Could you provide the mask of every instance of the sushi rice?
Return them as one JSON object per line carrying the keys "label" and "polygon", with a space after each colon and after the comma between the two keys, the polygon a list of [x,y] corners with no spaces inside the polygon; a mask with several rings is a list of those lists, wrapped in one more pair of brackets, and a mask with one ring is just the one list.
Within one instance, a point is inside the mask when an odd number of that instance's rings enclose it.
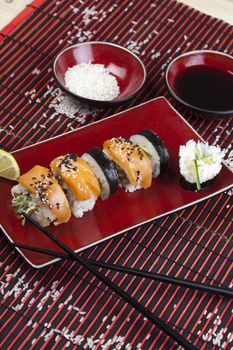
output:
{"label": "sushi rice", "polygon": [[96,200],[93,194],[92,197],[86,200],[77,200],[74,194],[60,178],[59,182],[65,193],[69,203],[71,210],[73,214],[76,218],[81,218],[84,214],[85,212],[90,211],[94,208]]}

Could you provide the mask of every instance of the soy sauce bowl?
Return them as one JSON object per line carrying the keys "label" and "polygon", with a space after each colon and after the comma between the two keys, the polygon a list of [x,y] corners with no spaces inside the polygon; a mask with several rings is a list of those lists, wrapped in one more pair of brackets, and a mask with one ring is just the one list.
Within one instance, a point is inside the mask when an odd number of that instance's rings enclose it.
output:
{"label": "soy sauce bowl", "polygon": [[[55,80],[63,91],[74,100],[82,103],[101,108],[106,107],[116,106],[127,102],[137,95],[145,83],[146,79],[146,70],[144,65],[140,59],[133,53],[127,49],[116,44],[105,42],[87,42],[74,45],[69,47],[60,52],[56,58],[53,65],[53,69]],[[87,98],[76,94],[72,92],[66,87],[64,78],[67,69],[81,63],[92,64],[101,64],[116,78],[120,91],[117,97],[111,100],[99,100]]]}
{"label": "soy sauce bowl", "polygon": [[188,107],[194,110],[196,115],[213,119],[225,118],[233,115],[233,58],[229,55],[220,52],[208,50],[199,50],[185,53],[175,58],[169,65],[165,74],[165,78],[168,89],[173,97],[179,102]]}

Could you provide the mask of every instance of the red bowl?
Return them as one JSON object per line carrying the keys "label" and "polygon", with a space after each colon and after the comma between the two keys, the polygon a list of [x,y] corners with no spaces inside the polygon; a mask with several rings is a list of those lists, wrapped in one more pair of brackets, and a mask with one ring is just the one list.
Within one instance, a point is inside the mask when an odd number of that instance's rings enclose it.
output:
{"label": "red bowl", "polygon": [[[233,102],[232,89],[228,89],[233,86],[233,58],[226,54],[220,52],[207,50],[202,50],[185,53],[175,58],[168,66],[165,77],[167,86],[170,92],[176,100],[188,107],[193,109],[199,112],[198,115],[204,117],[218,118],[233,115]],[[224,84],[224,89],[220,89],[218,84],[212,84],[214,78],[221,78],[221,80]],[[181,80],[183,83],[183,92],[181,89]],[[205,89],[205,94],[203,94],[202,88]],[[185,83],[180,79],[186,79]],[[211,103],[215,108],[211,108]],[[214,98],[211,96],[213,95],[217,96]],[[228,102],[225,101],[227,97]],[[215,75],[213,78],[213,72]]]}
{"label": "red bowl", "polygon": [[[107,107],[121,104],[133,98],[137,94],[144,84],[146,79],[146,70],[141,60],[133,53],[127,49],[115,44],[104,42],[85,42],[67,48],[60,52],[56,58],[53,65],[53,70],[56,81],[64,92],[73,99],[99,107]],[[118,96],[115,99],[106,101],[100,100],[96,100],[83,97],[69,91],[65,85],[64,76],[68,68],[81,63],[103,64],[108,70],[117,80],[119,86],[120,92]]]}

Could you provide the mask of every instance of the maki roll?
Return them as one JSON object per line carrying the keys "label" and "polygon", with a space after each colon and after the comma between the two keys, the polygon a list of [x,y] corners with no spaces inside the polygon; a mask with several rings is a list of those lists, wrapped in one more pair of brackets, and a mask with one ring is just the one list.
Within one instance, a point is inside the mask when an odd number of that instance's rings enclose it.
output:
{"label": "maki roll", "polygon": [[169,153],[160,137],[153,131],[149,130],[145,130],[138,133],[140,134],[132,135],[130,138],[131,141],[138,144],[143,151],[150,157],[152,165],[152,175],[154,178],[158,177],[161,172],[167,169],[169,160]]}
{"label": "maki roll", "polygon": [[72,212],[75,217],[82,217],[84,212],[92,210],[98,197],[100,196],[100,188],[98,180],[95,174],[90,166],[82,159],[75,153],[71,153],[73,154],[68,154],[58,157],[51,162],[50,166],[53,173],[57,178],[67,196]]}
{"label": "maki roll", "polygon": [[101,191],[100,196],[101,199],[104,200],[108,198],[110,194],[112,194],[117,191],[119,182],[117,172],[114,164],[99,147],[95,147],[88,152],[83,154],[81,158],[89,164],[96,176],[99,182]]}
{"label": "maki roll", "polygon": [[69,204],[65,195],[62,189],[49,169],[41,166],[36,165],[26,173],[20,176],[18,179],[19,184],[13,187],[11,191],[13,197],[12,204],[18,214],[25,212],[44,227],[45,227],[52,223],[55,225],[68,222],[71,215]]}
{"label": "maki roll", "polygon": [[185,145],[180,146],[179,153],[179,165],[181,177],[181,184],[185,189],[194,191],[202,189],[210,185],[214,179],[219,173],[221,171],[224,154],[218,146],[212,146],[207,143],[199,142],[201,141],[196,142],[190,139]]}
{"label": "maki roll", "polygon": [[103,149],[106,154],[115,164],[117,171],[119,179],[120,185],[127,191],[132,192],[138,189],[142,188],[146,189],[150,187],[152,182],[152,172],[151,161],[148,155],[136,144],[131,141],[121,137],[117,138],[113,138],[105,141],[103,145]]}

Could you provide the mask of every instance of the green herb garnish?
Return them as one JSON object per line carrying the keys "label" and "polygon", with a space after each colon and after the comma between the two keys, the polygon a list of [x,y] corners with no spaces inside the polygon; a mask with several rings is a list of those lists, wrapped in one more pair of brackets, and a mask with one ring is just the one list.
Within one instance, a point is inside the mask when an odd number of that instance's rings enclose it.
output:
{"label": "green herb garnish", "polygon": [[197,190],[199,191],[201,188],[199,174],[198,166],[196,158],[194,161],[195,172],[196,176],[196,180]]}
{"label": "green herb garnish", "polygon": [[[12,202],[12,206],[15,208],[16,212],[20,214],[24,212],[28,214],[29,213],[36,210],[36,208],[34,204],[32,202],[29,194],[20,194],[13,198]],[[25,218],[23,216],[22,220],[22,224],[26,223],[25,222]]]}
{"label": "green herb garnish", "polygon": [[26,194],[19,194],[21,195],[17,195],[12,201],[12,205],[18,213],[25,211],[30,205],[31,203],[30,196]]}

